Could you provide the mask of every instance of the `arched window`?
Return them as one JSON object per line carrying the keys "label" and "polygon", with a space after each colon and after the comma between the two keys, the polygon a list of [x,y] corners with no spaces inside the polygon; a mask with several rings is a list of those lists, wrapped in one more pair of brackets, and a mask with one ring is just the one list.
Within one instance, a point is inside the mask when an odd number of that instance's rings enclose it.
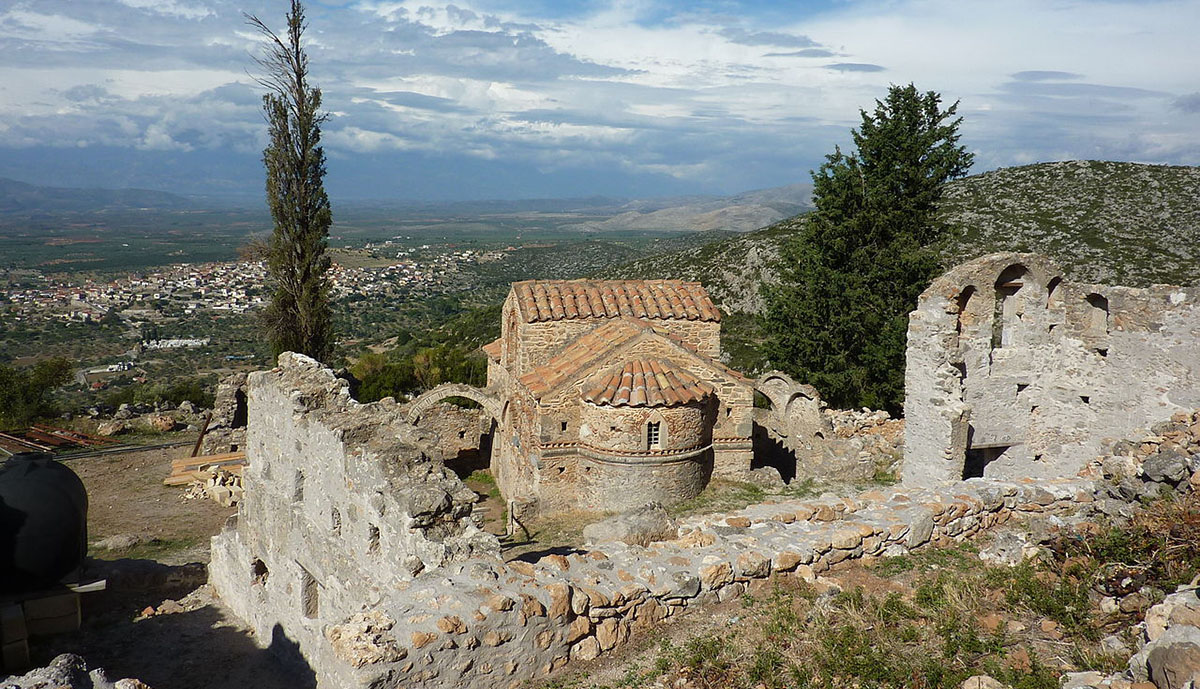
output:
{"label": "arched window", "polygon": [[1017,326],[1020,321],[1021,310],[1018,295],[1025,286],[1029,276],[1027,269],[1018,263],[1004,270],[995,283],[995,302],[992,339],[992,348],[997,349],[1015,344],[1017,337]]}

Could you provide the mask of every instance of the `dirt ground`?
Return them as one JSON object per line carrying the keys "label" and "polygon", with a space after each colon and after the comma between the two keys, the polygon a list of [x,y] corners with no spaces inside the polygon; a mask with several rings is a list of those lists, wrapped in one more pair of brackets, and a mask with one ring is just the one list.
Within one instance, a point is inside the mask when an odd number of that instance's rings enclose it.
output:
{"label": "dirt ground", "polygon": [[116,535],[135,535],[145,542],[118,552],[91,548],[89,574],[108,580],[107,590],[82,596],[83,626],[78,632],[35,639],[30,644],[34,665],[44,665],[62,652],[82,655],[90,668],[102,667],[110,678],[135,677],[156,689],[240,689],[244,687],[288,689],[313,685],[313,677],[294,674],[258,645],[251,632],[216,599],[205,582],[210,540],[237,508],[224,508],[209,500],[183,500],[184,488],[163,486],[173,459],[188,456],[191,444],[72,459],[63,462],[81,477],[89,493],[89,543]]}

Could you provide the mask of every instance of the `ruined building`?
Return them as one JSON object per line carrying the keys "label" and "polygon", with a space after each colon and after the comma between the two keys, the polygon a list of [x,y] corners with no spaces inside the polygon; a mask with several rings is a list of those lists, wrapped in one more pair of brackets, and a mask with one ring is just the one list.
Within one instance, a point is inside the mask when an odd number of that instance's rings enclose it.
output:
{"label": "ruined building", "polygon": [[908,485],[928,485],[978,476],[1002,478],[1043,478],[1073,476],[1101,453],[1103,445],[1180,411],[1200,407],[1200,289],[1156,285],[1145,289],[1082,284],[1065,281],[1059,268],[1039,255],[1004,253],[983,257],[959,266],[936,280],[922,295],[909,323],[906,377],[906,428],[903,480]]}
{"label": "ruined building", "polygon": [[409,417],[415,422],[440,398],[465,395],[481,403],[495,419],[490,466],[504,497],[546,513],[569,509],[622,510],[654,501],[672,503],[698,495],[713,475],[742,476],[752,468],[753,383],[720,362],[720,313],[701,284],[674,280],[634,281],[571,280],[515,282],[502,308],[502,337],[483,348],[488,357],[487,389],[474,390],[461,385],[443,386],[417,400]]}

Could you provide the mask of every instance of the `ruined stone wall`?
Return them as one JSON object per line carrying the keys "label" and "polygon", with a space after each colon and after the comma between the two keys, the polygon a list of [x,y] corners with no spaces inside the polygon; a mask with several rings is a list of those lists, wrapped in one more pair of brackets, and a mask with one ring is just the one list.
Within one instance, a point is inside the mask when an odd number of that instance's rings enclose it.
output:
{"label": "ruined stone wall", "polygon": [[586,661],[617,648],[688,609],[733,599],[773,576],[811,579],[823,572],[858,558],[899,556],[918,548],[964,540],[1016,515],[1063,512],[1091,502],[1093,483],[1076,479],[1033,484],[980,479],[940,490],[889,488],[850,498],[782,502],[751,507],[731,514],[686,519],[677,538],[643,547],[614,543],[592,546],[568,555],[546,555],[536,563],[479,559],[424,573],[368,611],[326,628],[334,666],[314,665],[323,686],[344,688],[433,687],[515,688],[532,679],[544,678],[574,661]]}
{"label": "ruined stone wall", "polygon": [[[858,558],[899,556],[923,547],[966,539],[1017,514],[1052,514],[1106,506],[1104,501],[1124,495],[1124,484],[1078,478],[1037,482],[978,479],[936,488],[892,487],[845,498],[790,500],[753,506],[730,514],[685,519],[676,538],[645,547],[611,543],[582,548],[568,555],[550,554],[535,562],[502,562],[494,539],[475,530],[462,514],[470,505],[457,479],[419,449],[420,439],[392,404],[360,405],[347,397],[345,385],[310,359],[284,354],[278,368],[249,378],[251,414],[247,498],[235,524],[214,538],[210,576],[222,598],[253,626],[261,643],[285,648],[294,643],[323,689],[391,689],[401,687],[513,688],[610,651],[690,608],[732,599],[774,576],[806,579]],[[1200,416],[1189,414],[1164,425],[1155,452],[1134,463],[1139,495],[1196,489],[1200,461],[1183,455],[1200,447]]]}
{"label": "ruined stone wall", "polygon": [[1106,438],[1122,437],[1149,423],[1200,403],[1200,289],[1162,286],[1139,289],[1064,282],[1061,271],[1044,257],[1030,254],[994,254],[959,266],[934,282],[910,316],[906,374],[906,423],[903,480],[909,485],[929,485],[973,475],[1006,478],[1071,476],[1100,452]]}
{"label": "ruined stone wall", "polygon": [[419,447],[425,439],[406,423],[399,407],[389,400],[362,406],[350,398],[344,382],[309,358],[285,352],[276,369],[250,374],[247,383],[249,398],[248,466],[243,477],[245,496],[235,522],[213,538],[210,579],[225,602],[253,627],[264,646],[280,633],[296,644],[313,667],[339,668],[325,637],[326,628],[365,608],[376,607],[421,572],[475,556],[495,557],[499,548],[494,537],[477,529],[468,517],[475,497],[449,470]]}
{"label": "ruined stone wall", "polygon": [[[468,409],[448,403],[440,403],[422,412],[417,427],[431,437],[430,444],[435,448],[446,463],[453,466],[457,470],[460,464],[475,466],[481,462],[480,454],[482,438],[491,430],[492,422],[491,414],[482,409]],[[482,465],[474,468],[487,468],[486,462]]]}
{"label": "ruined stone wall", "polygon": [[206,455],[227,453],[245,450],[247,416],[246,373],[238,373],[225,377],[217,386],[213,407],[202,442],[200,454]]}

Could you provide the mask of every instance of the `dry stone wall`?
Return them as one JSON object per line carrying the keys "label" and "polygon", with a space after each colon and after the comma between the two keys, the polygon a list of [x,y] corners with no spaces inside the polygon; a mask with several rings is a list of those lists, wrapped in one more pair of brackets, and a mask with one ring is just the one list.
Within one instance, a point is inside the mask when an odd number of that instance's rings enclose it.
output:
{"label": "dry stone wall", "polygon": [[1058,267],[1039,255],[1006,253],[987,256],[957,267],[933,283],[910,316],[906,376],[906,431],[903,479],[906,484],[927,486],[968,476],[1048,478],[1073,475],[1100,452],[1105,439],[1120,438],[1158,419],[1200,403],[1200,289],[1162,286],[1139,289],[1065,282]]}
{"label": "dry stone wall", "polygon": [[[494,539],[476,530],[466,517],[471,499],[440,461],[423,453],[418,432],[403,423],[399,408],[389,404],[360,405],[349,398],[344,385],[310,359],[285,354],[278,369],[250,376],[251,426],[246,499],[236,523],[214,539],[211,578],[232,608],[252,623],[263,643],[283,636],[294,641],[324,687],[517,687],[527,680],[554,673],[572,661],[595,658],[690,607],[738,597],[753,583],[776,575],[810,578],[850,560],[906,554],[914,549],[965,539],[1020,514],[1066,513],[1108,498],[1120,485],[1086,478],[1012,481],[980,478],[940,487],[892,487],[849,496],[759,504],[731,514],[696,517],[683,521],[675,538],[647,546],[608,543],[531,562],[502,562]],[[1152,455],[1179,454],[1169,467],[1142,455],[1136,480],[1157,490],[1192,490],[1200,454],[1186,456],[1198,418],[1174,418]]]}

